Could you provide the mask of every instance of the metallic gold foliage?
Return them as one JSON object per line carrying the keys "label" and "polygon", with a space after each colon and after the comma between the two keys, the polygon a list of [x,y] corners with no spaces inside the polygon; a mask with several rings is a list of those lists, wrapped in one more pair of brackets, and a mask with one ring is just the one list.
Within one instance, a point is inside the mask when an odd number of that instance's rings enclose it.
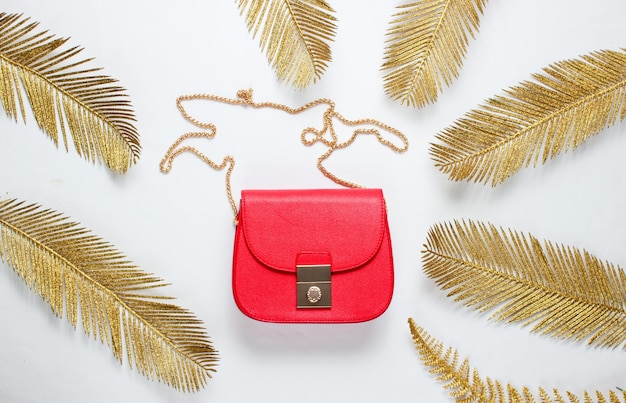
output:
{"label": "metallic gold foliage", "polygon": [[156,295],[154,290],[167,284],[149,273],[139,270],[111,245],[70,221],[61,214],[39,206],[13,200],[1,200],[0,205],[0,260],[8,263],[33,291],[42,296],[58,317],[65,316],[75,328],[79,320],[86,334],[100,340],[111,348],[118,361],[122,362],[125,356],[128,364],[150,379],[156,379],[182,391],[196,391],[202,387],[214,371],[218,357],[199,320],[190,312],[171,303],[172,298]]}
{"label": "metallic gold foliage", "polygon": [[580,58],[558,62],[545,68],[543,73],[531,75],[534,81],[526,81],[487,101],[477,109],[470,111],[464,116],[435,137],[440,143],[431,145],[430,153],[437,167],[452,179],[499,184],[525,166],[536,166],[539,161],[543,163],[563,151],[575,148],[592,136],[626,116],[626,54],[624,49],[618,51],[605,50],[593,52]]}
{"label": "metallic gold foliage", "polygon": [[82,49],[75,47],[59,51],[68,39],[56,38],[45,31],[34,31],[39,25],[20,15],[0,13],[0,100],[7,115],[17,121],[19,117],[26,121],[25,102],[29,104],[40,128],[58,145],[60,137],[68,150],[67,133],[71,135],[76,152],[88,161],[103,163],[116,173],[124,173],[139,157],[140,145],[137,131],[133,124],[135,116],[124,89],[114,84],[117,80],[95,73],[101,69],[82,67],[90,60],[76,60],[76,56]]}
{"label": "metallic gold foliage", "polygon": [[427,0],[399,6],[387,32],[388,39],[382,69],[387,71],[384,78],[385,92],[392,98],[410,106],[422,107],[437,100],[438,94],[457,77],[462,66],[469,40],[469,35],[473,38],[479,27],[479,19],[488,0]]}
{"label": "metallic gold foliage", "polygon": [[279,79],[291,84],[297,88],[304,88],[321,77],[331,59],[331,50],[329,44],[334,38],[336,27],[335,23],[334,10],[323,0],[238,0],[240,12],[244,14],[248,28],[255,37],[260,33],[260,44],[269,62],[276,72]]}
{"label": "metallic gold foliage", "polygon": [[[553,389],[551,395],[543,388],[539,388],[535,396],[528,387],[524,387],[520,390],[509,384],[504,385],[499,381],[488,377],[482,378],[476,369],[471,370],[468,358],[460,362],[458,352],[450,347],[446,348],[442,343],[431,336],[411,318],[409,318],[410,329],[415,346],[424,365],[428,368],[430,373],[436,376],[437,380],[444,383],[443,387],[456,402],[463,403],[563,403],[567,402],[574,403],[582,402],[589,403],[621,403],[626,402],[626,392],[609,391],[608,398],[598,391],[594,393],[596,400],[592,399],[592,395],[586,390],[582,401],[573,393],[568,391],[565,398],[557,389]],[[538,401],[534,398],[538,396]]]}
{"label": "metallic gold foliage", "polygon": [[584,250],[554,244],[548,241],[542,243],[532,235],[526,236],[515,231],[499,229],[491,224],[456,221],[452,223],[434,225],[429,231],[422,255],[424,272],[444,290],[450,290],[448,295],[482,312],[496,309],[491,318],[500,321],[521,323],[525,325],[534,324],[532,331],[556,338],[584,341],[595,347],[626,348],[626,275],[622,269],[610,263],[604,263]]}

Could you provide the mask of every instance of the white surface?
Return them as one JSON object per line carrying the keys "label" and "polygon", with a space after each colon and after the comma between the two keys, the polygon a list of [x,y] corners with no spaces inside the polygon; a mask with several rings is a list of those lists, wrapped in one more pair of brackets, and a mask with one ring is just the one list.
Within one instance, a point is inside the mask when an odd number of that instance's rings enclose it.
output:
{"label": "white surface", "polygon": [[[0,266],[0,402],[194,402],[291,401],[312,402],[453,401],[422,365],[413,346],[406,322],[409,315],[445,344],[455,348],[485,375],[519,387],[606,391],[617,386],[626,387],[624,351],[598,350],[529,333],[528,329],[488,321],[486,317],[454,302],[422,273],[420,260],[427,229],[435,223],[464,218],[491,222],[556,242],[583,248],[609,262],[625,265],[626,125],[618,124],[571,152],[535,169],[526,169],[498,187],[451,182],[434,167],[427,150],[436,133],[490,96],[522,80],[552,62],[575,57],[599,49],[626,47],[626,3],[622,0],[493,1],[486,7],[479,34],[470,44],[460,78],[441,95],[437,103],[418,110],[401,106],[384,96],[381,67],[386,29],[398,2],[344,0],[331,2],[339,21],[332,62],[319,83],[301,92],[279,83],[232,1],[4,1],[2,11],[24,13],[59,37],[71,36],[70,44],[84,46],[84,54],[127,89],[136,111],[143,150],[140,162],[124,176],[116,176],[52,145],[31,120],[25,125],[0,118],[0,196],[36,202],[66,214],[126,253],[133,262],[173,284],[168,291],[202,320],[222,357],[218,372],[203,391],[185,395],[118,365],[108,349],[52,315],[46,304],[30,291],[5,263]],[[341,326],[278,325],[255,322],[239,313],[230,294],[230,265],[234,230],[223,187],[223,173],[216,173],[190,156],[178,158],[170,175],[159,173],[158,162],[173,140],[192,127],[181,118],[174,104],[177,95],[204,92],[233,97],[238,89],[253,87],[256,101],[270,100],[297,106],[322,96],[335,99],[338,111],[348,118],[374,117],[407,133],[411,142],[409,152],[397,156],[368,138],[360,140],[353,149],[337,153],[329,164],[337,174],[371,187],[383,187],[387,199],[396,266],[395,298],[386,314],[371,323]],[[290,116],[280,112],[206,103],[193,109],[219,126],[215,140],[195,143],[216,160],[229,152],[238,159],[232,182],[236,194],[243,188],[335,187],[315,169],[315,159],[324,151],[321,147],[307,148],[298,142],[300,129],[319,122],[318,117]]]}

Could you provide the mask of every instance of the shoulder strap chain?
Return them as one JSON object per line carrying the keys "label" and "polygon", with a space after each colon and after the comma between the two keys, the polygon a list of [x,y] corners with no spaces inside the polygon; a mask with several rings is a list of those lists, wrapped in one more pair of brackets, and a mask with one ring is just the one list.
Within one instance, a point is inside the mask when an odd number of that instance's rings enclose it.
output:
{"label": "shoulder strap chain", "polygon": [[[374,134],[380,143],[399,153],[405,152],[408,148],[408,139],[402,132],[377,120],[367,119],[350,120],[335,111],[335,105],[332,100],[325,98],[317,99],[297,108],[291,108],[282,104],[271,102],[254,102],[252,98],[252,89],[238,91],[236,99],[229,98],[208,94],[199,94],[185,95],[178,97],[176,103],[179,110],[185,119],[196,126],[207,131],[185,133],[176,140],[167,151],[160,164],[160,170],[164,173],[171,171],[173,159],[185,152],[189,152],[195,155],[215,170],[222,170],[227,167],[226,178],[226,191],[234,216],[234,221],[237,225],[238,210],[232,194],[230,180],[235,163],[234,158],[229,155],[223,158],[221,165],[216,163],[194,147],[186,146],[179,147],[182,142],[191,137],[213,138],[216,134],[217,130],[214,124],[200,121],[189,114],[183,106],[183,102],[194,100],[207,100],[220,102],[233,105],[246,105],[256,108],[271,108],[281,110],[291,114],[297,114],[322,104],[326,104],[327,108],[323,115],[323,126],[319,130],[309,126],[301,132],[301,142],[308,147],[320,141],[329,149],[317,159],[317,166],[324,176],[336,183],[346,187],[355,188],[363,187],[357,184],[340,178],[330,172],[324,167],[323,163],[334,151],[348,147],[362,134]],[[350,138],[343,142],[339,142],[333,122],[334,117],[346,126],[357,127]],[[403,145],[399,146],[384,138],[381,131],[385,130],[401,139]],[[363,125],[369,125],[374,127],[358,127]]]}

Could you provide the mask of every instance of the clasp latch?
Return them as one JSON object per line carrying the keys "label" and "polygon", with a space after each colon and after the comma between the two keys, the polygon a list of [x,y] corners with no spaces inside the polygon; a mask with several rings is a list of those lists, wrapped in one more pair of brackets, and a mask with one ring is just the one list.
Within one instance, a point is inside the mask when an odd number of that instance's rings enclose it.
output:
{"label": "clasp latch", "polygon": [[322,264],[320,265],[296,265],[297,283],[297,308],[331,308],[331,266],[328,264]]}

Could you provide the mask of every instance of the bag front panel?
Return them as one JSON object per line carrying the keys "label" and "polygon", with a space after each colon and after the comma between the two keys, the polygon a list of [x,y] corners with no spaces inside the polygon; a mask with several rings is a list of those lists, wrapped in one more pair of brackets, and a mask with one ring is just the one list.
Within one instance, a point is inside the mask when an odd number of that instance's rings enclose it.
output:
{"label": "bag front panel", "polygon": [[[366,263],[353,269],[331,273],[332,304],[330,308],[296,308],[296,273],[272,269],[260,262],[250,251],[243,235],[242,225],[237,226],[233,262],[233,274],[232,281],[234,298],[238,307],[246,315],[259,321],[290,323],[348,323],[368,321],[381,315],[390,304],[394,285],[393,260],[388,228],[385,221],[382,243],[376,254]],[[294,267],[297,256],[293,256]]]}

